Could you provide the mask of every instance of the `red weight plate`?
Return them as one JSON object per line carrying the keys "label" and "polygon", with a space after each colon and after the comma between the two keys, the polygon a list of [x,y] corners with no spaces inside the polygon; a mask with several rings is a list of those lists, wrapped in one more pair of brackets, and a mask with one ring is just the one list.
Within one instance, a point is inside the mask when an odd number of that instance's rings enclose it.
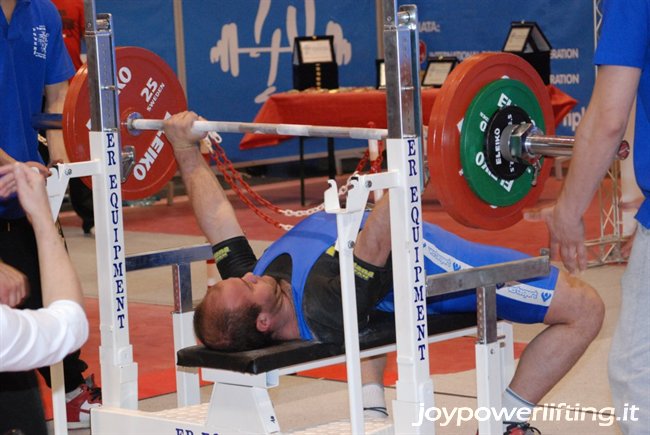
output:
{"label": "red weight plate", "polygon": [[[85,62],[77,71],[70,83],[64,103],[62,119],[62,129],[65,146],[69,157],[72,162],[87,161],[90,153],[88,145],[89,139],[87,138],[90,124],[89,115],[89,110],[87,76],[87,65]],[[87,122],[88,127],[85,132],[86,136],[85,140],[77,142],[75,127],[77,125],[75,115],[82,105],[85,109],[84,121],[80,119],[79,126],[83,122]],[[90,177],[84,177],[83,181],[89,186]],[[80,93],[84,94],[84,101],[80,101]]]}
{"label": "red weight plate", "polygon": [[421,40],[419,42],[419,62],[420,64],[424,63],[427,58],[427,46],[425,42]]}
{"label": "red weight plate", "polygon": [[[172,69],[160,58],[150,51],[136,47],[118,47],[116,51],[117,79],[121,128],[121,145],[135,147],[135,166],[132,172],[122,186],[122,195],[124,200],[134,200],[148,197],[160,191],[176,172],[176,164],[171,146],[162,132],[152,131],[142,131],[137,134],[130,133],[124,123],[132,113],[139,113],[141,117],[149,119],[163,119],[175,113],[186,110],[187,104],[183,90]],[[72,161],[85,161],[90,159],[89,142],[90,112],[87,70],[85,64],[77,73],[70,86],[65,101],[63,113],[63,129],[64,139],[69,156]],[[90,187],[90,178],[84,180]]]}
{"label": "red weight plate", "polygon": [[460,157],[460,132],[465,114],[476,93],[493,81],[506,77],[522,82],[534,93],[543,112],[548,136],[554,134],[554,116],[548,91],[538,74],[527,62],[518,56],[506,53],[482,53],[468,58],[459,64],[450,74],[436,97],[429,121],[428,148],[431,178],[437,197],[446,211],[456,220],[466,226],[491,230],[504,229],[518,222],[523,216],[522,210],[536,203],[540,195],[551,168],[550,159],[546,159],[538,178],[537,186],[533,187],[525,197],[515,204],[504,207],[495,207],[483,201],[474,194],[464,179]]}

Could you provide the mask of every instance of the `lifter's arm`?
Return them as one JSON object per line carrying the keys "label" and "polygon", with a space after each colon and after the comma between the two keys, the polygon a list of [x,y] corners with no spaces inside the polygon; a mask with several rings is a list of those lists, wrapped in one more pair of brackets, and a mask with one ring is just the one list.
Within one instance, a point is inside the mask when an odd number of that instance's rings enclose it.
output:
{"label": "lifter's arm", "polygon": [[206,133],[193,133],[191,129],[192,123],[200,118],[193,112],[182,112],[171,117],[164,122],[164,132],[172,144],[178,165],[199,226],[210,242],[213,245],[233,237],[242,236],[243,232],[239,224],[233,208],[225,194],[219,182],[201,154],[197,143],[204,137]]}
{"label": "lifter's arm", "polygon": [[368,217],[363,229],[359,234],[354,249],[354,255],[359,259],[378,267],[383,267],[386,263],[391,250],[390,214],[389,201],[389,194],[385,194],[375,206]]}

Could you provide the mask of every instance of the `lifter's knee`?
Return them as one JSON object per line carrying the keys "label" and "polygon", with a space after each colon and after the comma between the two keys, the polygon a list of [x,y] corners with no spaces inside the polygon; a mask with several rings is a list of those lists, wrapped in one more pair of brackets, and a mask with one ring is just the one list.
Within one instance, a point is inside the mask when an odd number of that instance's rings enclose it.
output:
{"label": "lifter's knee", "polygon": [[549,324],[558,323],[570,324],[579,329],[591,341],[599,332],[603,322],[605,311],[605,307],[601,298],[595,289],[582,280],[566,273],[562,272],[558,279],[558,285],[550,308],[545,323]]}
{"label": "lifter's knee", "polygon": [[585,333],[589,333],[591,334],[589,338],[592,340],[597,336],[602,326],[605,313],[605,306],[603,301],[595,289],[589,285],[583,282],[583,289],[584,293],[581,307],[583,312],[581,315]]}

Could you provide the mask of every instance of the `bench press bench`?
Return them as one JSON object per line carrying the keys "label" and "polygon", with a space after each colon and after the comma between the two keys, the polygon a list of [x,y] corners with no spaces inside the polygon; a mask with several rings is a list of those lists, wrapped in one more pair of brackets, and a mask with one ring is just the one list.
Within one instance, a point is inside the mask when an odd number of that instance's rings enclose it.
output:
{"label": "bench press bench", "polygon": [[[181,366],[219,369],[251,374],[257,374],[287,367],[303,364],[317,360],[339,356],[345,354],[345,346],[341,344],[322,343],[317,341],[292,340],[292,341],[280,342],[272,346],[254,350],[237,352],[223,352],[209,349],[200,345],[184,348],[177,352],[177,364]],[[395,345],[395,328],[392,313],[377,313],[371,320],[370,325],[360,335],[360,347],[362,351],[366,351],[383,346]],[[434,336],[476,326],[476,313],[445,314],[428,316],[428,336]]]}
{"label": "bench press bench", "polygon": [[[221,427],[252,433],[275,433],[281,431],[267,390],[279,384],[279,376],[345,362],[345,346],[341,344],[331,344],[312,341],[294,340],[280,343],[260,349],[237,352],[224,352],[212,350],[200,345],[188,347],[177,351],[177,365],[202,368],[202,378],[215,383],[206,417],[206,425],[216,424]],[[372,317],[369,325],[360,335],[361,356],[366,357],[388,353],[395,350],[395,326],[392,313],[377,312]],[[429,343],[437,342],[459,337],[476,334],[476,313],[459,313],[428,316]],[[511,325],[505,322],[499,322],[499,333],[503,337],[502,356],[502,383],[507,385],[514,369],[514,357]],[[391,425],[390,419],[366,421],[366,433],[380,431]],[[326,427],[330,431],[346,428],[345,423],[335,422]]]}

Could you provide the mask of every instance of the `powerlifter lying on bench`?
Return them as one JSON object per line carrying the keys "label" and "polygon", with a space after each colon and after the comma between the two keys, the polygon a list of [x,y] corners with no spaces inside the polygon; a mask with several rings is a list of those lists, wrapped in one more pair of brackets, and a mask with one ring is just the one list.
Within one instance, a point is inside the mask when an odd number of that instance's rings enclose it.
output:
{"label": "powerlifter lying on bench", "polygon": [[[269,247],[260,260],[256,259],[222,188],[200,153],[198,143],[205,134],[191,132],[191,125],[199,117],[191,111],[172,116],[165,123],[165,134],[172,143],[179,168],[199,225],[213,247],[214,257],[223,281],[210,288],[202,302],[196,307],[194,321],[196,337],[208,348],[223,350],[244,350],[262,347],[274,342],[300,339],[339,344],[344,342],[338,257],[333,247],[336,236],[335,218],[322,212],[307,218]],[[543,323],[550,325],[526,346],[510,385],[503,394],[502,404],[507,409],[532,408],[568,372],[598,333],[604,316],[603,302],[591,286],[553,267],[550,275],[519,283],[508,283],[497,290],[497,313],[500,318],[522,323]],[[393,312],[390,229],[388,199],[386,195],[368,215],[354,247],[357,308],[359,327],[364,329],[374,311]],[[426,261],[426,275],[520,259],[526,255],[511,250],[480,245],[463,240],[431,224],[424,224],[425,249],[435,261]],[[373,358],[362,362],[364,406],[382,414],[385,410],[382,382],[385,358]],[[428,314],[470,312],[476,309],[475,292],[466,292],[429,300]]]}

